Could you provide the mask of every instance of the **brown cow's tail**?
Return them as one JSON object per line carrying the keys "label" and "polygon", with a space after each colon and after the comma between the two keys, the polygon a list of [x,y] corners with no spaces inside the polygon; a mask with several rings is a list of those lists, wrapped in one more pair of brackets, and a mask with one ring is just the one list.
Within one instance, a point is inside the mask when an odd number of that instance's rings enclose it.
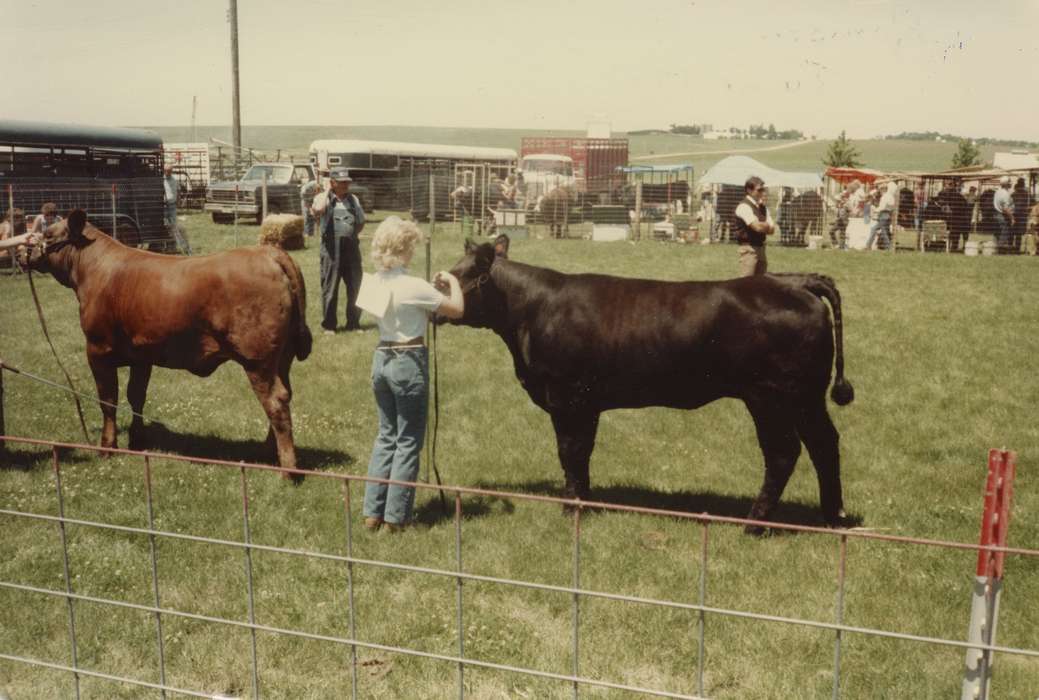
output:
{"label": "brown cow's tail", "polygon": [[804,289],[812,293],[821,299],[825,298],[831,306],[834,322],[835,362],[836,377],[830,393],[831,399],[838,405],[842,406],[851,403],[854,398],[854,389],[844,376],[843,337],[843,325],[840,295],[833,279],[827,276],[818,274],[795,274],[785,275],[781,274],[776,276],[790,280],[796,279]]}
{"label": "brown cow's tail", "polygon": [[293,302],[294,320],[296,324],[295,353],[296,358],[301,361],[306,359],[312,351],[313,339],[311,332],[306,323],[306,296],[305,283],[301,273],[295,262],[289,255],[279,248],[272,246],[264,246],[271,252],[274,259],[282,269],[288,281]]}

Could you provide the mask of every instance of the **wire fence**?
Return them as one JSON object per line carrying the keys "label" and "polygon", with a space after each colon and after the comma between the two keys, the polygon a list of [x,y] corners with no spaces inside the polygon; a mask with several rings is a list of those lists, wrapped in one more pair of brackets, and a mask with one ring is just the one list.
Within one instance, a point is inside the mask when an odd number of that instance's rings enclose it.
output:
{"label": "wire fence", "polygon": [[74,209],[83,209],[92,224],[126,245],[161,252],[176,252],[181,246],[177,240],[175,228],[167,223],[162,180],[157,176],[133,178],[115,179],[101,184],[82,185],[50,179],[28,180],[6,185],[0,193],[0,208],[7,212],[11,211],[25,223],[26,229],[31,229],[42,212],[45,204],[54,204],[59,217]]}
{"label": "wire fence", "polygon": [[[318,641],[348,647],[352,698],[358,694],[358,649],[373,650],[442,662],[456,667],[458,698],[466,697],[466,669],[488,669],[560,682],[569,686],[575,699],[582,687],[613,689],[657,697],[697,699],[705,697],[705,619],[712,616],[786,624],[828,631],[833,634],[832,698],[840,698],[842,650],[848,634],[979,651],[988,657],[996,653],[1039,658],[1039,649],[1019,648],[843,624],[849,542],[875,542],[1039,557],[1039,550],[924,539],[853,530],[839,530],[708,515],[464,487],[397,482],[344,474],[297,472],[306,476],[341,482],[345,554],[268,545],[253,541],[249,526],[255,505],[250,499],[249,475],[258,473],[270,475],[288,472],[271,466],[0,436],[0,441],[48,448],[51,453],[57,516],[0,507],[1,517],[32,521],[40,526],[35,533],[54,526],[60,539],[63,559],[62,588],[55,589],[0,580],[0,588],[23,595],[27,607],[40,596],[64,600],[67,608],[68,660],[33,658],[3,651],[0,660],[73,674],[76,698],[80,697],[80,678],[97,678],[176,695],[212,698],[212,693],[168,684],[163,624],[171,620],[193,620],[247,631],[250,637],[250,671],[252,698],[263,695],[263,671],[257,650],[257,633]],[[831,538],[838,549],[833,620],[816,620],[758,613],[707,605],[710,528],[724,525],[759,526]],[[631,513],[696,523],[701,529],[696,603],[621,594],[582,586],[582,515],[588,510]],[[580,664],[582,600],[608,600],[689,612],[696,615],[697,656],[694,694],[626,684],[584,674]],[[559,504],[572,508],[572,534],[571,585],[558,585],[472,573],[463,564],[463,499],[482,497]],[[571,597],[571,673],[557,673],[516,665],[497,663],[467,656],[465,646],[466,599],[463,586],[470,581],[561,594]],[[371,481],[442,491],[453,500],[454,566],[450,568],[418,566],[354,556],[355,489]],[[357,637],[354,573],[360,568],[371,568],[438,577],[455,581],[457,653],[453,654],[375,643]],[[253,552],[265,552],[340,563],[345,566],[348,636],[335,636],[256,622]],[[203,469],[232,469],[239,473],[242,523],[242,539],[223,539],[157,529],[153,495],[153,465],[158,462],[184,463]],[[162,540],[175,540],[237,550],[243,555],[248,606],[246,620],[193,613],[163,605],[156,546]],[[67,517],[61,453],[65,449],[122,455],[140,459],[147,526],[138,527]],[[67,533],[69,526],[149,538],[152,604],[142,604],[74,592]],[[155,623],[155,660],[159,683],[85,668],[79,662],[77,634],[77,604],[85,603],[148,614]]]}

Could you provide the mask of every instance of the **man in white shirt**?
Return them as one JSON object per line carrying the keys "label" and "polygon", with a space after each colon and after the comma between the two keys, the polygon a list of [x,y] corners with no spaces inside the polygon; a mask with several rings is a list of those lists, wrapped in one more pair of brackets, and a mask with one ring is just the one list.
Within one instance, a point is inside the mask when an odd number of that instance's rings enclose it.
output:
{"label": "man in white shirt", "polygon": [[1011,233],[1014,220],[1014,208],[1011,193],[1011,182],[1009,176],[1005,175],[1000,178],[1000,188],[996,190],[993,199],[993,206],[995,210],[995,219],[998,225],[997,244],[999,252],[1004,253],[1009,251],[1011,246]]}
{"label": "man in white shirt", "polygon": [[740,276],[749,276],[763,274],[767,271],[767,260],[765,250],[766,236],[774,234],[775,225],[765,205],[767,191],[763,179],[753,175],[745,183],[746,198],[735,209],[734,226],[738,243]]}
{"label": "man in white shirt", "polygon": [[879,232],[882,246],[886,249],[891,247],[891,224],[894,211],[897,205],[898,187],[895,182],[888,182],[886,191],[881,197],[878,206],[874,209],[876,220],[870,231],[865,250],[871,250],[874,240]]}

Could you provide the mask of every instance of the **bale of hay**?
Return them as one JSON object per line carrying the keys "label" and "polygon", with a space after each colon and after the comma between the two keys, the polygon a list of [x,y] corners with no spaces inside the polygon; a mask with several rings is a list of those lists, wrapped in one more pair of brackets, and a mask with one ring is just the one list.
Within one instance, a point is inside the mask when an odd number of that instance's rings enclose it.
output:
{"label": "bale of hay", "polygon": [[302,216],[289,214],[273,214],[266,217],[262,222],[259,240],[260,244],[274,245],[286,250],[298,250],[304,248],[304,225]]}

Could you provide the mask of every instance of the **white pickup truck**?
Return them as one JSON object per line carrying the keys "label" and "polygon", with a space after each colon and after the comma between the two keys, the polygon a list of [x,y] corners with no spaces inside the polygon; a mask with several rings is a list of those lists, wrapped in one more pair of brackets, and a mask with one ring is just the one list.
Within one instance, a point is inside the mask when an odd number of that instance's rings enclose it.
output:
{"label": "white pickup truck", "polygon": [[522,174],[527,205],[532,207],[541,196],[554,189],[561,186],[573,188],[576,184],[573,159],[568,156],[552,154],[530,154],[522,158],[518,169]]}

